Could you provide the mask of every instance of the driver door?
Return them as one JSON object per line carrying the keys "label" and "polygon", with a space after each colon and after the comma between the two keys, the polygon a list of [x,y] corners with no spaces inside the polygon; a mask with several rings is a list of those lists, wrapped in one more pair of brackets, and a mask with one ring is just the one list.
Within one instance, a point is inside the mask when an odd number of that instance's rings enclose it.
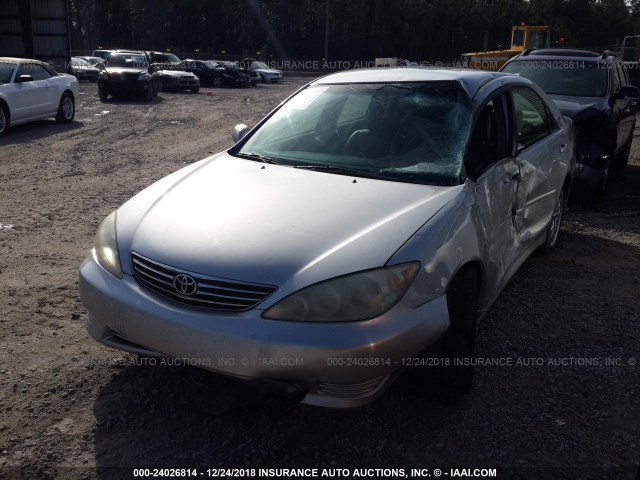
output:
{"label": "driver door", "polygon": [[507,99],[504,92],[492,98],[480,108],[472,132],[465,160],[465,170],[469,178],[474,181],[475,202],[472,208],[474,218],[481,241],[482,255],[485,261],[489,291],[499,289],[509,269],[517,259],[521,250],[516,216],[521,164],[513,155],[513,146],[510,117]]}

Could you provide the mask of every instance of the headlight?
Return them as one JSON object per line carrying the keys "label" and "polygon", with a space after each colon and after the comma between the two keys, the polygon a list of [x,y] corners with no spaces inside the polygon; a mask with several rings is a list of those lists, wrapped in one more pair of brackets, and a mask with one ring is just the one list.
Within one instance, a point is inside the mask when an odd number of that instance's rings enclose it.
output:
{"label": "headlight", "polygon": [[94,250],[96,259],[100,265],[117,278],[123,277],[118,251],[116,229],[116,210],[105,218],[98,229],[95,240],[95,246]]}
{"label": "headlight", "polygon": [[365,320],[376,317],[386,312],[400,300],[411,284],[419,268],[418,262],[405,264],[360,272],[322,282],[299,291],[287,297],[267,310],[262,316],[267,319],[315,322],[341,322]]}
{"label": "headlight", "polygon": [[138,76],[138,80],[144,81],[145,80],[149,80],[151,77],[152,76],[148,73],[145,73]]}

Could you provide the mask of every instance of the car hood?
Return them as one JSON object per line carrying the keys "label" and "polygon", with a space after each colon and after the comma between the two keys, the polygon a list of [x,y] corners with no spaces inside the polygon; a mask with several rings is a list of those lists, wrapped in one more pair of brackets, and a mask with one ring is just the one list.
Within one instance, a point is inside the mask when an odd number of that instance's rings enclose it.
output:
{"label": "car hood", "polygon": [[146,189],[121,207],[117,214],[118,243],[124,271],[131,274],[129,254],[134,251],[153,260],[191,272],[243,281],[276,285],[294,290],[324,279],[360,270],[382,266],[412,235],[454,196],[462,187],[436,187],[346,176],[273,165],[235,158],[222,153],[179,171]]}
{"label": "car hood", "polygon": [[147,73],[149,72],[145,69],[136,68],[118,67],[105,67],[105,70],[110,74],[135,74],[133,73],[142,74]]}
{"label": "car hood", "polygon": [[563,114],[575,121],[599,114],[608,108],[607,98],[598,97],[579,97],[560,95],[550,95],[550,97]]}

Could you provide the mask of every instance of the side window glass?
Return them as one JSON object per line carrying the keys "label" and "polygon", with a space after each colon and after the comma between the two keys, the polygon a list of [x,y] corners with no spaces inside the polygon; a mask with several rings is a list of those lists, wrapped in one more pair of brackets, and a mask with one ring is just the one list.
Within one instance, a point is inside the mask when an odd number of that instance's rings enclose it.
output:
{"label": "side window glass", "polygon": [[18,82],[20,76],[25,75],[32,75],[32,74],[28,69],[26,65],[21,65],[18,69],[18,70],[15,76],[14,82]]}
{"label": "side window glass", "polygon": [[526,87],[516,87],[512,90],[513,98],[517,147],[517,151],[520,152],[533,144],[546,137],[550,134],[549,121],[547,110],[542,99],[532,90]]}
{"label": "side window glass", "polygon": [[622,63],[618,63],[617,65],[617,69],[620,77],[621,83],[621,85],[628,85],[629,81],[627,73]]}
{"label": "side window glass", "polygon": [[614,67],[612,70],[613,70],[613,88],[612,93],[616,93],[620,91],[621,84],[620,75],[618,69]]}
{"label": "side window glass", "polygon": [[504,114],[504,95],[502,94],[488,101],[480,110],[472,130],[467,151],[468,160],[467,165],[471,171],[466,173],[478,177],[490,166],[507,156],[507,137],[505,127],[506,120]]}
{"label": "side window glass", "polygon": [[35,64],[26,64],[20,66],[16,76],[16,81],[22,75],[28,75],[32,76],[34,81],[46,79],[52,77],[42,66]]}

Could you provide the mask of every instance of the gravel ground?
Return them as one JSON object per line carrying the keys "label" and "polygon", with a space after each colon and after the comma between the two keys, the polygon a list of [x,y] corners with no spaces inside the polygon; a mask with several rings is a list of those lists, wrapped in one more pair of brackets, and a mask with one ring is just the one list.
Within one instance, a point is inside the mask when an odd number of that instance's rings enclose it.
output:
{"label": "gravel ground", "polygon": [[[502,359],[503,366],[478,366],[474,395],[462,405],[451,405],[417,387],[411,375],[404,375],[378,402],[357,410],[339,411],[276,403],[258,391],[244,391],[185,367],[143,364],[137,357],[101,346],[86,336],[77,288],[77,268],[92,246],[95,229],[104,216],[144,187],[171,172],[231,145],[230,130],[237,123],[253,124],[306,80],[291,78],[284,83],[241,90],[201,90],[199,94],[165,93],[153,102],[117,101],[99,102],[95,84],[83,84],[75,123],[67,126],[44,121],[11,129],[0,144],[0,478],[120,479],[133,476],[133,468],[191,467],[208,476],[207,468],[234,467],[407,468],[443,469],[443,477],[456,476],[452,468],[497,468],[498,478],[636,478],[640,456],[640,369],[634,362],[640,358],[640,138],[636,138],[629,168],[614,177],[606,198],[595,210],[572,205],[565,219],[557,251],[549,256],[534,255],[523,265],[479,326],[479,358]],[[216,415],[206,411],[231,402],[237,407]]]}

